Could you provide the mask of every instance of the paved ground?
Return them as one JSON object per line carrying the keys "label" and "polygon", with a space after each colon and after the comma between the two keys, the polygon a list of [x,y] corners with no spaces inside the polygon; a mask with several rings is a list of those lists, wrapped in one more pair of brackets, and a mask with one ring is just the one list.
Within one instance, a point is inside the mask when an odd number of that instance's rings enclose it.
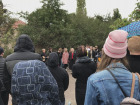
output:
{"label": "paved ground", "polygon": [[[64,105],[68,105],[69,102],[71,102],[71,105],[76,105],[75,96],[75,80],[70,73],[68,69],[69,79],[69,87],[67,91],[65,93],[66,104]],[[10,96],[9,103],[8,105],[12,105],[11,102],[11,98]]]}

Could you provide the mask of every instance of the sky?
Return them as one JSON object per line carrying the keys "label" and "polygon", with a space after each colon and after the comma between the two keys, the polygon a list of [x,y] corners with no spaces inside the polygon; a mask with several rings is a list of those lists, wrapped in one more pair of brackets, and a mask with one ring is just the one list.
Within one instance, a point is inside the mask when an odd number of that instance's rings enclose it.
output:
{"label": "sky", "polygon": [[[95,14],[106,15],[107,13],[111,13],[112,16],[113,13],[113,9],[118,8],[123,18],[127,18],[129,14],[133,11],[136,6],[137,0],[86,0],[87,15],[90,17],[94,17]],[[4,5],[6,6],[4,7],[11,11],[15,13],[23,11],[23,12],[28,11],[30,14],[33,10],[34,12],[36,9],[41,7],[43,5],[40,2],[40,0],[2,0]],[[59,0],[65,4],[65,5],[61,7],[69,12],[67,13],[74,13],[76,12],[77,4],[77,0]],[[11,16],[14,17],[18,18],[19,16],[14,14],[14,15]]]}

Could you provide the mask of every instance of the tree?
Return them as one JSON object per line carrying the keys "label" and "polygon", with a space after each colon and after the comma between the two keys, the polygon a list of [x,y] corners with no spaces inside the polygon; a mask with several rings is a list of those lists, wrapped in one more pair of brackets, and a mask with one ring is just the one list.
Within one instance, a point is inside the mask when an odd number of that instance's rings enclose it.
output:
{"label": "tree", "polygon": [[65,39],[66,41],[69,37],[69,33],[71,33],[71,30],[68,25],[69,19],[69,17],[66,10],[61,9],[62,3],[60,3],[60,0],[42,0],[41,2],[43,3],[42,7],[38,9],[30,14],[21,12],[20,14],[22,18],[23,17],[27,20],[28,24],[19,28],[20,34],[24,33],[30,35],[30,36],[33,40],[37,47],[38,46],[44,47],[46,48],[50,47],[57,48],[61,46],[67,46],[69,41],[66,42]]}
{"label": "tree", "polygon": [[4,35],[6,33],[8,32],[6,31],[10,30],[8,29],[12,27],[10,26],[14,23],[15,19],[11,18],[10,15],[11,14],[13,14],[11,12],[4,8],[2,0],[0,0],[0,35]]}
{"label": "tree", "polygon": [[119,18],[115,21],[114,22],[110,27],[111,28],[114,30],[118,30],[116,29],[126,26],[130,24],[130,22],[127,18],[121,19]]}
{"label": "tree", "polygon": [[[113,23],[112,19],[110,15],[103,16],[99,16],[94,18],[87,17],[85,14],[85,4],[82,0],[78,2],[77,12],[76,14],[74,13],[68,14],[66,10],[61,9],[61,5],[62,5],[59,0],[43,0],[42,2],[43,4],[41,8],[37,9],[33,12],[30,14],[26,12],[26,13],[21,12],[20,15],[26,19],[28,23],[24,26],[21,26],[19,29],[20,33],[18,34],[22,34],[24,33],[29,35],[32,39],[35,44],[36,47],[42,48],[46,48],[53,47],[54,49],[58,49],[60,47],[67,47],[68,49],[72,47],[77,49],[77,46],[89,44],[94,46],[98,45],[101,49],[103,45],[105,40],[108,35],[108,34],[112,29],[108,27]],[[82,12],[83,14],[79,13]]]}
{"label": "tree", "polygon": [[[129,16],[131,21],[136,21],[140,20],[140,2],[138,2],[137,4],[136,2],[136,7],[135,8]],[[137,1],[138,1],[139,0],[137,0]]]}
{"label": "tree", "polygon": [[86,4],[85,0],[77,0],[77,13],[76,11],[77,15],[85,15],[86,16],[87,15]]}
{"label": "tree", "polygon": [[113,15],[112,19],[117,20],[119,17],[121,20],[121,14],[119,13],[119,9],[117,8],[113,10]]}

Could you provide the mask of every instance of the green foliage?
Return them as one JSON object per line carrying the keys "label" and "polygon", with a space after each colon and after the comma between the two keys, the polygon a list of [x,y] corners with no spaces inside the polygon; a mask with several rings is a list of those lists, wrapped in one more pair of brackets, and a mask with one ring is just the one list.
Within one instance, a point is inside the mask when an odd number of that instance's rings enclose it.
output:
{"label": "green foliage", "polygon": [[28,20],[28,24],[19,28],[20,34],[24,33],[30,35],[34,42],[37,46],[48,47],[53,46],[53,48],[58,48],[58,47],[67,45],[67,42],[60,42],[66,40],[68,37],[69,39],[69,34],[71,33],[71,29],[69,29],[69,27],[67,23],[71,21],[68,18],[68,16],[67,11],[60,8],[62,4],[63,3],[59,3],[59,0],[42,0],[43,6],[30,14],[26,13],[20,13],[22,18],[23,17]]}
{"label": "green foliage", "polygon": [[[85,15],[82,15],[79,12],[75,14],[75,13],[68,14],[66,10],[61,9],[62,2],[61,4],[59,0],[43,0],[42,3],[43,3],[42,7],[38,9],[30,14],[26,12],[26,13],[21,12],[20,15],[27,20],[28,24],[19,28],[19,34],[28,34],[32,39],[36,47],[42,49],[40,48],[45,48],[54,47],[52,48],[57,49],[60,47],[66,47],[69,49],[70,47],[77,48],[77,46],[82,45],[87,45],[85,44],[94,45],[92,46],[98,45],[100,49],[101,48],[102,48],[106,38],[107,37],[109,32],[113,29],[109,28],[109,26],[114,22],[109,14],[105,16],[102,16],[98,15],[93,18],[90,18]],[[83,14],[84,14],[85,6],[85,1],[79,0],[78,8],[82,8],[83,10]]]}
{"label": "green foliage", "polygon": [[[140,20],[140,2],[138,2],[137,4],[136,2],[136,7],[135,8],[129,16],[131,21],[134,21],[132,20],[136,21]],[[137,0],[137,1],[138,1],[139,0]]]}
{"label": "green foliage", "polygon": [[118,18],[121,19],[121,14],[119,13],[119,9],[117,8],[113,10],[113,15],[112,19],[117,20]]}
{"label": "green foliage", "polygon": [[85,15],[86,17],[87,13],[86,8],[86,4],[85,0],[77,0],[77,12],[76,10],[77,15]]}
{"label": "green foliage", "polygon": [[126,18],[122,19],[118,18],[114,23],[115,24],[113,24],[109,27],[112,28],[114,30],[115,30],[122,27],[126,26],[130,24],[130,21]]}
{"label": "green foliage", "polygon": [[3,46],[4,52],[4,58],[6,58],[6,57],[14,52],[13,49],[9,49],[6,45],[4,48]]}

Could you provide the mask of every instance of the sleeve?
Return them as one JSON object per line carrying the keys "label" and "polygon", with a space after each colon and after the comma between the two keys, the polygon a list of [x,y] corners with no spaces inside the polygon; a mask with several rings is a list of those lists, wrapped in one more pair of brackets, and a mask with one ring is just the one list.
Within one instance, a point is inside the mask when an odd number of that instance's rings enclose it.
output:
{"label": "sleeve", "polygon": [[3,86],[3,83],[1,79],[0,80],[0,91]]}
{"label": "sleeve", "polygon": [[3,83],[7,91],[11,94],[11,78],[10,73],[9,75],[7,68],[6,63],[6,61],[4,65],[3,76]]}
{"label": "sleeve", "polygon": [[95,51],[91,52],[94,54],[92,55],[94,59],[95,57]]}
{"label": "sleeve", "polygon": [[60,54],[60,60],[62,57],[62,51]]}
{"label": "sleeve", "polygon": [[64,58],[62,53],[62,64],[64,60],[63,61]]}
{"label": "sleeve", "polygon": [[77,70],[75,65],[73,65],[72,70],[72,76],[75,78],[77,78]]}
{"label": "sleeve", "polygon": [[70,61],[70,54],[72,53],[69,53],[69,56],[68,61]]}
{"label": "sleeve", "polygon": [[93,62],[93,67],[92,70],[94,74],[96,72],[96,68],[97,68],[96,64]]}
{"label": "sleeve", "polygon": [[42,58],[40,54],[38,60],[42,61]]}
{"label": "sleeve", "polygon": [[43,56],[42,52],[41,55],[40,53],[41,57]]}
{"label": "sleeve", "polygon": [[84,105],[99,105],[98,100],[99,94],[98,90],[97,92],[91,81],[90,82],[90,78],[88,78],[87,85],[85,98],[85,102]]}
{"label": "sleeve", "polygon": [[69,59],[70,54],[68,52],[68,61]]}
{"label": "sleeve", "polygon": [[76,57],[77,57],[76,53],[74,53],[74,59],[76,62]]}
{"label": "sleeve", "polygon": [[64,84],[64,90],[65,92],[68,88],[69,84],[69,76],[67,72],[65,70],[65,77],[63,82]]}

